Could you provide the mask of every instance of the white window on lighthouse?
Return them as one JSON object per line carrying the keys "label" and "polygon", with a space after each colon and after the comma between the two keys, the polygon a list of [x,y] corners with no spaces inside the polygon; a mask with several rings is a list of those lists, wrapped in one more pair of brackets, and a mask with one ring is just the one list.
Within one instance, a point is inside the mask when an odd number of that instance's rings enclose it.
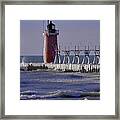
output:
{"label": "white window on lighthouse", "polygon": [[55,29],[55,27],[56,26],[52,25],[52,29]]}

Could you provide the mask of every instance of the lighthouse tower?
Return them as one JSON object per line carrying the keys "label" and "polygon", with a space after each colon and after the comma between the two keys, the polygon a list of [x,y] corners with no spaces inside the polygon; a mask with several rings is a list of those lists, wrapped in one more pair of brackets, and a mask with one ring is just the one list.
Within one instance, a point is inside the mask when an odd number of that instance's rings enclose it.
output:
{"label": "lighthouse tower", "polygon": [[44,38],[44,50],[43,51],[44,63],[53,63],[55,58],[55,53],[57,49],[58,51],[57,37],[58,34],[59,36],[59,31],[55,29],[55,24],[51,23],[53,22],[48,20],[47,25],[47,30],[45,30],[43,34]]}

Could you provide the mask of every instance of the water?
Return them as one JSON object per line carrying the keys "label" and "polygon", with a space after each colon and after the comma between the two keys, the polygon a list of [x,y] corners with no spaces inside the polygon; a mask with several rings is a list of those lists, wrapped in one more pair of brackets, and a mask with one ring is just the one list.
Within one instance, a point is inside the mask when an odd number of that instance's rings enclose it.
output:
{"label": "water", "polygon": [[23,59],[25,63],[32,63],[30,62],[35,63],[43,63],[43,56],[20,56],[20,63],[24,62],[23,61]]}
{"label": "water", "polygon": [[[48,71],[50,72],[44,71],[21,71],[20,74],[20,99],[23,100],[42,100],[46,99],[51,100],[81,100],[86,99],[95,100],[99,100],[100,98],[99,94],[100,90],[100,82],[99,73],[85,73],[73,72],[75,73],[69,72],[71,73],[58,72]],[[30,57],[25,57],[24,62],[41,62],[42,60],[42,58],[38,56],[28,56]],[[21,63],[22,61],[23,55],[21,58]]]}

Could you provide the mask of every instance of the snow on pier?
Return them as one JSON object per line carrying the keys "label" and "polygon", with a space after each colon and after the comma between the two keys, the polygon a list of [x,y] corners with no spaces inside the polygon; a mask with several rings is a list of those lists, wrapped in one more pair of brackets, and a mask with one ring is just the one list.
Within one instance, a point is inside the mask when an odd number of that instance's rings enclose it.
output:
{"label": "snow on pier", "polygon": [[46,68],[44,69],[48,68],[47,69],[55,70],[58,71],[56,70],[61,71],[74,71],[89,72],[99,72],[100,68],[100,64],[58,64],[46,63],[48,64],[40,63],[24,63],[24,66],[21,62],[20,67],[21,69],[25,69],[26,68],[27,70],[28,66],[32,66],[32,68],[38,67],[38,69],[41,69]]}

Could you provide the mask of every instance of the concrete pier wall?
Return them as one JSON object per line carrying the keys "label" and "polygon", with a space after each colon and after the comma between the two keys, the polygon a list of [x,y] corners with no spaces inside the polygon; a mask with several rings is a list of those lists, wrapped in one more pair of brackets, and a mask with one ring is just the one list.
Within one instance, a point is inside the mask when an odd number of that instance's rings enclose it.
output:
{"label": "concrete pier wall", "polygon": [[93,70],[98,71],[100,70],[100,65],[98,64],[45,64],[46,67],[47,65],[47,67],[52,69],[65,71],[66,70],[79,71],[83,71],[83,70],[87,71],[91,71],[92,73]]}
{"label": "concrete pier wall", "polygon": [[100,68],[100,64],[56,64],[46,63],[48,64],[40,63],[24,63],[24,66],[21,62],[20,66],[21,68],[25,67],[29,67],[27,66],[32,65],[34,67],[44,66],[48,68],[49,69],[57,70],[66,71],[74,71],[89,72],[99,72]]}

